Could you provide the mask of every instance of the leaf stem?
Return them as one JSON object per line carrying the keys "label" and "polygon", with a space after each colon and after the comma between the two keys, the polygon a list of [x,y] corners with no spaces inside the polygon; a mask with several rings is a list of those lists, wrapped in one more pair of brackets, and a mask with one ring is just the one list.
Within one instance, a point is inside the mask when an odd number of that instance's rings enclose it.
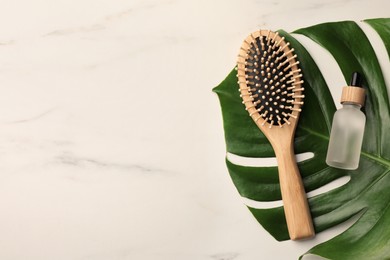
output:
{"label": "leaf stem", "polygon": [[380,163],[389,168],[390,168],[390,161],[387,160],[379,156],[376,156],[363,151],[362,150],[361,154],[366,157],[376,161]]}
{"label": "leaf stem", "polygon": [[329,137],[327,136],[312,130],[301,126],[298,127],[310,133],[311,134],[312,134],[326,140],[329,140]]}
{"label": "leaf stem", "polygon": [[[387,167],[388,168],[390,168],[390,161],[387,160],[383,158],[378,155],[373,155],[369,153],[362,151],[361,154],[362,155],[383,165]],[[321,138],[325,140],[329,140],[329,137],[327,136],[312,130],[301,126],[298,126],[302,129],[308,132],[309,133]]]}

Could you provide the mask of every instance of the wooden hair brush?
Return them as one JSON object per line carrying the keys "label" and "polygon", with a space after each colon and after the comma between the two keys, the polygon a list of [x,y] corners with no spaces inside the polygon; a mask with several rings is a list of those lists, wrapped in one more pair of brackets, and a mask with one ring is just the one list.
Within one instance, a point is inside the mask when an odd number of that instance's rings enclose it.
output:
{"label": "wooden hair brush", "polygon": [[304,96],[303,92],[301,70],[298,66],[297,55],[294,55],[294,48],[289,49],[289,44],[278,33],[267,30],[260,30],[249,35],[244,41],[240,49],[237,64],[239,90],[247,111],[254,121],[270,142],[274,150],[277,159],[280,185],[286,220],[290,237],[293,240],[309,238],[314,236],[314,230],[305,191],[296,162],[293,147],[293,140]]}

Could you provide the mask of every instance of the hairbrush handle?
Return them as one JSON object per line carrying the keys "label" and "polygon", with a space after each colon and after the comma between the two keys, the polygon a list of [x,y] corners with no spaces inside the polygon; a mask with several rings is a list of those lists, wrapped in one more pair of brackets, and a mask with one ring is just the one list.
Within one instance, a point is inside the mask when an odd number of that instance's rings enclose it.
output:
{"label": "hairbrush handle", "polygon": [[290,237],[293,240],[299,240],[313,237],[315,233],[309,208],[306,195],[303,184],[296,161],[292,143],[289,145],[284,145],[283,149],[275,149],[274,148],[278,164],[279,177],[282,196],[286,220]]}

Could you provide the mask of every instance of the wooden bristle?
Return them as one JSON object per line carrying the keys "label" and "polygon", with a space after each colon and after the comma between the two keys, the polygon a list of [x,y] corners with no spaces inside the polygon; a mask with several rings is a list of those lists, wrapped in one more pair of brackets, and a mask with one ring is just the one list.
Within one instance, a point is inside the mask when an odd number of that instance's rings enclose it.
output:
{"label": "wooden bristle", "polygon": [[261,30],[250,35],[244,42],[241,48],[238,58],[237,67],[241,96],[246,107],[250,115],[256,122],[262,117],[264,120],[261,125],[268,123],[270,129],[273,125],[281,127],[285,125],[290,125],[290,119],[296,119],[304,102],[302,92],[304,91],[301,70],[298,66],[299,62],[293,48],[289,47],[290,43],[286,42],[277,32],[267,31]]}

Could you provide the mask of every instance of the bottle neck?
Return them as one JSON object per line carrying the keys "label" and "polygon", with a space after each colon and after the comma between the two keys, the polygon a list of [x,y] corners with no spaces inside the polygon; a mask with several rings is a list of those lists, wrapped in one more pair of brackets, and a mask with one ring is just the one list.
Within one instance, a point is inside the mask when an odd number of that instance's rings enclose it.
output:
{"label": "bottle neck", "polygon": [[343,108],[353,108],[358,109],[360,110],[362,106],[358,104],[355,103],[345,102],[343,103],[342,104]]}

